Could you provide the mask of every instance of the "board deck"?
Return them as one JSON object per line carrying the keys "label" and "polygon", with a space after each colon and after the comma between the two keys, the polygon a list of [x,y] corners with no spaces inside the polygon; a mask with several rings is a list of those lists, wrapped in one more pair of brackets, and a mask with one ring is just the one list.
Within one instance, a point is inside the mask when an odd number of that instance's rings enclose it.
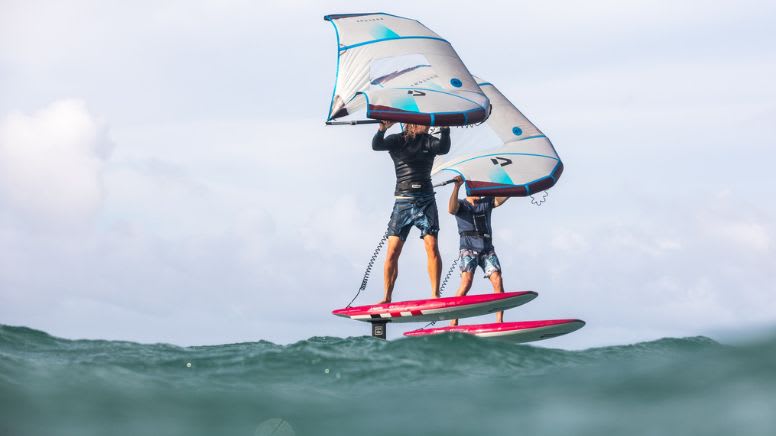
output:
{"label": "board deck", "polygon": [[488,324],[452,326],[413,330],[403,334],[407,336],[422,336],[453,332],[471,334],[481,337],[500,339],[518,343],[529,342],[552,338],[573,332],[583,327],[585,322],[578,319],[559,319],[557,320],[548,320],[513,322],[495,323]]}
{"label": "board deck", "polygon": [[433,299],[416,300],[374,305],[351,307],[334,310],[333,314],[339,316],[366,322],[386,321],[395,322],[413,322],[436,321],[477,316],[517,307],[530,301],[539,295],[533,291],[512,292],[481,294],[458,297],[445,297]]}

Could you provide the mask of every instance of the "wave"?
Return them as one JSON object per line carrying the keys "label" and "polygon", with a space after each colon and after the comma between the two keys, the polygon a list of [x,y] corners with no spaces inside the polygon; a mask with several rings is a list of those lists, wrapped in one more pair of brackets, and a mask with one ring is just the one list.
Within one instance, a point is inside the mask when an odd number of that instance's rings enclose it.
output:
{"label": "wave", "polygon": [[368,337],[315,337],[288,345],[260,342],[195,347],[96,340],[66,340],[24,327],[0,326],[0,434],[22,435],[71,434],[223,434],[250,435],[281,431],[291,434],[432,434],[643,435],[664,434],[775,435],[776,383],[776,337],[745,345],[723,345],[707,337],[669,338],[635,344],[570,351],[500,343],[465,335],[445,335],[384,341]]}

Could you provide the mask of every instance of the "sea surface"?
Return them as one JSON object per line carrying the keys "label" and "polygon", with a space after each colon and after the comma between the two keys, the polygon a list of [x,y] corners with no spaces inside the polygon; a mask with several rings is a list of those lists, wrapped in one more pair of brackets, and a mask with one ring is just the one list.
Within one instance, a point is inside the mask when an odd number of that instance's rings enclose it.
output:
{"label": "sea surface", "polygon": [[704,337],[670,338],[636,344],[569,351],[510,344],[461,335],[450,335],[385,341],[368,337],[341,338],[315,337],[285,346],[264,342],[193,347],[113,341],[60,339],[33,329],[0,325],[0,436],[92,435],[113,436],[187,435],[283,436],[294,435],[629,435],[757,435],[776,436],[776,337],[740,345],[724,345]]}

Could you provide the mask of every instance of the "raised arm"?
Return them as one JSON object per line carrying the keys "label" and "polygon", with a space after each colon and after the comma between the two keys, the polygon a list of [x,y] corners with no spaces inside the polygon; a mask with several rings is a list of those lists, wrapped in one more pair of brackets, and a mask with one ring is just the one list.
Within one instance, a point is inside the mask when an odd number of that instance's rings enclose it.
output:
{"label": "raised arm", "polygon": [[385,137],[385,132],[395,123],[388,121],[381,121],[379,125],[378,130],[374,136],[372,142],[372,149],[375,151],[387,151],[392,149],[395,144],[395,140],[393,140],[390,136],[387,140]]}
{"label": "raised arm", "polygon": [[455,179],[455,184],[452,191],[449,201],[448,206],[448,213],[455,215],[459,208],[459,204],[458,197],[459,189],[463,181],[462,176],[457,176]]}
{"label": "raised arm", "polygon": [[496,197],[494,200],[494,208],[498,207],[505,203],[509,198],[510,197]]}
{"label": "raised arm", "polygon": [[450,127],[441,127],[441,135],[439,139],[434,138],[435,140],[432,146],[433,152],[438,155],[442,155],[447,154],[450,150],[451,146],[450,131]]}

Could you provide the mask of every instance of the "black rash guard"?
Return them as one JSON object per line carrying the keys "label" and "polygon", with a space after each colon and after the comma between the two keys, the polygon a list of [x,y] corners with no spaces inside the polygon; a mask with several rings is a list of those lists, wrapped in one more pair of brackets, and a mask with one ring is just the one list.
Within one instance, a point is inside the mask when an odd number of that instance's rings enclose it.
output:
{"label": "black rash guard", "polygon": [[408,141],[403,134],[393,134],[385,137],[385,132],[378,130],[372,141],[372,149],[376,151],[388,151],[395,165],[396,180],[395,196],[412,196],[429,194],[434,193],[430,175],[435,156],[449,153],[451,144],[449,128],[441,128],[441,135],[439,139],[429,134],[420,134]]}

